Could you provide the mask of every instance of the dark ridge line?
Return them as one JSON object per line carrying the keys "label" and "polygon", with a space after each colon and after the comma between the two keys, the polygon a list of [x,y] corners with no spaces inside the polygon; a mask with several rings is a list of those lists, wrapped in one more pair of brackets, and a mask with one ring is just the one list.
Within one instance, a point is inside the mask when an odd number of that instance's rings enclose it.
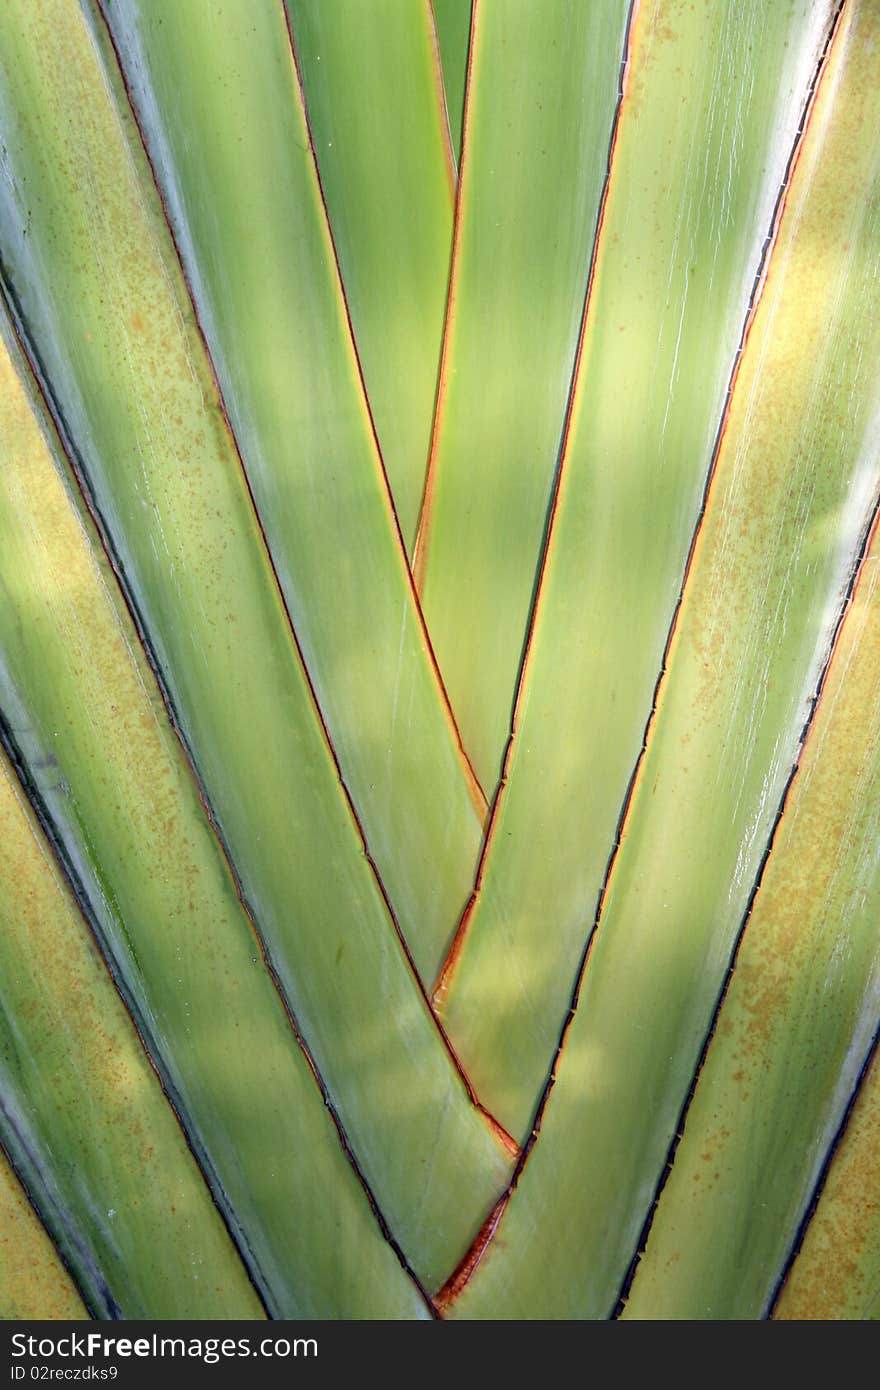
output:
{"label": "dark ridge line", "polygon": [[[315,174],[336,269],[338,287],[347,318],[350,340],[357,365],[381,471],[417,616],[464,761],[473,779],[474,786],[485,804],[485,796],[466,754],[434,653],[407,558],[399,521],[390,488],[363,374],[339,260],[331,225],[310,124],[293,31],[285,0],[280,0]],[[417,969],[401,925],[371,853],[351,795],[343,778],[340,766],[301,652],[300,658],[337,772],[337,776],[350,807],[351,813],[363,843],[363,851],[394,927],[412,976],[431,1019],[472,1104],[485,1115],[493,1127],[506,1134],[501,1125],[480,1102],[445,1029],[435,1013],[427,988]]]}
{"label": "dark ridge line", "polygon": [[796,156],[802,146],[802,135],[818,82],[845,0],[841,1],[808,90],[807,100],[794,140],[772,215],[770,230],[764,240],[738,346],[736,350],[706,480],[679,593],[672,616],[650,710],[643,734],[642,745],[628,783],[604,877],[598,896],[595,916],[586,940],[568,1014],[565,1020],[546,1086],[535,1113],[535,1124],[523,1150],[523,1163],[538,1133],[568,1029],[576,1011],[591,945],[599,924],[609,883],[620,847],[633,796],[656,714],[662,685],[667,674],[667,664],[694,556],[706,513],[723,437],[729,417],[729,410],[745,346],[760,300],[768,254],[774,244],[784,201]]}
{"label": "dark ridge line", "polygon": [[[164,193],[159,180],[115,38],[104,9],[105,0],[93,0],[104,25],[129,107],[161,206],[165,223],[183,279],[218,400],[227,436],[238,461],[276,594],[326,749],[330,755],[338,782],[348,806],[351,818],[376,885],[387,908],[411,969],[415,974],[415,967],[377,866],[370,850],[364,829],[345,779],[299,640],[269,545],[268,540],[252,489],[249,474],[232,425],[210,347],[201,320],[196,299],[169,213]],[[195,773],[197,761],[188,747]],[[212,823],[220,830],[212,811]],[[232,857],[223,843],[231,863]]]}
{"label": "dark ridge line", "polygon": [[[720,421],[710,456],[710,463],[686,560],[683,576],[669,626],[641,746],[626,788],[611,853],[601,887],[594,930],[596,926],[611,868],[620,844],[620,838],[649,736],[683,597],[707,506],[712,482],[741,358],[760,295],[762,281],[803,130],[812,102],[816,84],[845,1],[839,0],[839,5],[814,74],[771,217],[770,229],[762,244],[758,265],[749,296],[744,323],[723,402]],[[484,867],[493,834],[499,803],[507,786],[509,769],[516,732],[517,714],[527,675],[526,668],[539,613],[543,576],[548,559],[563,467],[567,433],[563,439],[550,513],[545,533],[543,556],[534,588],[530,622],[518,676],[510,731],[504,753],[501,777],[494,795],[473,891],[463,911],[449,952],[432,990],[436,1008],[448,992],[482,883]],[[588,304],[585,304],[581,341],[571,384],[565,428],[567,432],[573,407]],[[630,25],[641,0],[631,0]],[[621,86],[626,65],[626,57],[621,67]]]}
{"label": "dark ridge line", "polygon": [[[383,491],[397,540],[398,558],[401,562],[430,665],[436,679],[449,727],[458,748],[471,798],[481,819],[485,819],[488,809],[488,800],[467,752],[426,623],[412,567],[410,563],[383,455],[355,334],[354,326],[313,137],[295,37],[286,0],[279,0],[284,18],[296,84],[326,229],[335,267],[337,288],[345,313],[349,340],[355,361],[371,432]],[[163,209],[170,224],[163,197]],[[105,0],[96,0],[102,7]],[[189,291],[195,308],[195,298]]]}
{"label": "dark ridge line", "polygon": [[382,1212],[368,1180],[361,1169],[353,1148],[324,1081],[319,1072],[296,1019],[283,994],[280,980],[273,964],[267,954],[265,961],[266,967],[282,999],[289,1024],[301,1049],[318,1090],[336,1131],[340,1145],[361,1187],[382,1236],[415,1288],[433,1319],[436,1313],[433,1301],[419,1277],[410,1265],[402,1248]]}
{"label": "dark ridge line", "polygon": [[453,235],[441,349],[428,458],[411,565],[414,587],[421,607],[421,591],[424,585],[427,550],[429,544],[436,470],[436,455],[447,382],[447,363],[457,283],[464,179],[469,141],[469,113],[476,46],[478,0],[471,0],[471,8],[460,150],[453,216]]}
{"label": "dark ridge line", "polygon": [[[472,1104],[482,1111],[494,1127],[506,1134],[503,1128],[478,1101],[469,1079],[446,1032],[434,1012],[425,986],[421,979],[396,913],[367,840],[366,835],[352,796],[342,772],[341,766],[312,681],[280,582],[259,512],[251,488],[249,476],[228,413],[214,362],[199,315],[196,301],[173,228],[164,196],[140,121],[114,35],[104,12],[104,0],[93,0],[104,24],[132,116],[153,180],[156,191],[160,201],[165,222],[185,284],[204,351],[211,373],[228,437],[237,457],[259,531],[262,538],[265,553],[274,581],[277,595],[284,614],[297,661],[308,691],[313,709],[334,767],[337,781],[346,801],[353,826],[361,843],[363,855],[394,930],[411,976],[424,1003],[428,1018],[437,1033]],[[218,819],[197,770],[197,760],[174,715],[171,697],[159,675],[160,667],[158,661],[151,661],[173,727],[178,734],[190,765],[194,783],[206,814],[213,828],[233,878],[239,899],[250,921],[260,949],[289,1017],[293,1021],[292,1009],[280,981],[280,976],[274,964],[257,923],[256,915],[247,898],[242,881],[234,864],[234,860],[221,829]],[[284,0],[280,0],[283,11],[298,81],[299,77],[293,41]],[[322,1080],[321,1087],[326,1102],[329,1094]],[[311,1055],[302,1043],[310,1064],[314,1066]],[[295,1030],[301,1041],[303,1036],[296,1024]],[[6,273],[0,257],[0,274]],[[144,623],[142,640],[145,644],[146,625]],[[85,468],[81,464],[83,477],[87,476]],[[300,99],[304,102],[304,96],[300,87]],[[317,169],[313,146],[312,157]],[[118,578],[123,571],[121,565]],[[311,131],[308,137],[311,143]],[[139,635],[142,629],[138,626]],[[376,445],[378,451],[378,439]]]}
{"label": "dark ridge line", "polygon": [[438,104],[444,137],[444,143],[451,196],[454,204],[457,192],[458,170],[452,141],[448,99],[443,68],[434,0],[425,0],[429,33],[432,48],[435,85],[438,95]]}
{"label": "dark ridge line", "polygon": [[190,1113],[169,1073],[161,1050],[152,1039],[153,1052],[148,1041],[151,1033],[91,903],[89,895],[26,759],[19,746],[4,710],[0,706],[0,746],[6,754],[23,795],[28,803],[46,840],[47,847],[69,892],[147,1060],[181,1133],[183,1140],[261,1305],[269,1318],[268,1284],[243,1229],[236,1235],[230,1215],[234,1210],[193,1120],[186,1124],[183,1117]]}
{"label": "dark ridge line", "polygon": [[[170,1076],[166,1078],[160,1069],[168,1066],[162,1059],[162,1050],[153,1042],[158,1061],[154,1057],[146,1040],[152,1033],[141,1021],[141,1012],[134,1000],[115,955],[91,907],[87,890],[69,856],[61,835],[30,772],[29,765],[17,746],[4,713],[0,707],[0,744],[11,762],[23,792],[30,804],[97,947],[102,960],[131,1021],[149,1063],[175,1116],[187,1145],[259,1299],[270,1320],[274,1317],[267,1303],[270,1287],[262,1273],[243,1226],[239,1222],[240,1240],[234,1233],[214,1189],[221,1194],[231,1213],[235,1208],[216,1172],[206,1144],[190,1135],[182,1117],[190,1114]],[[433,1310],[432,1301],[408,1263],[379,1208],[368,1182],[359,1167],[350,1143],[282,988],[277,971],[254,926],[247,904],[241,904],[254,930],[264,966],[278,994],[289,1025],[336,1130],[340,1144],[362,1188],[382,1234],[427,1305]],[[261,1289],[242,1250],[243,1244],[266,1289],[266,1295]],[[199,1127],[190,1119],[193,1134],[198,1135]]]}
{"label": "dark ridge line", "polygon": [[[329,753],[367,864],[397,936],[411,975],[424,1001],[427,1012],[472,1103],[478,1106],[497,1129],[503,1129],[477,1101],[473,1088],[445,1031],[436,1017],[375,860],[370,850],[364,829],[346,781],[307,666],[277,572],[243,458],[230,419],[214,362],[200,318],[195,297],[171,221],[166,203],[111,27],[104,11],[104,0],[94,0],[108,36],[131,112],[152,177],[194,314],[194,318],[213,380],[227,434],[238,460],[265,553],[295,652],[326,747]],[[294,1017],[267,949],[220,825],[197,771],[197,761],[174,711],[170,694],[160,673],[160,665],[146,636],[146,624],[135,619],[135,625],[157,680],[170,721],[182,744],[199,797],[231,872],[240,902],[250,921],[266,964],[291,1021]],[[107,554],[121,584],[124,569],[121,563],[117,567]],[[302,1034],[297,1025],[294,1030],[302,1044]],[[322,1082],[322,1092],[326,1103],[328,1093]],[[309,1064],[314,1069],[313,1059],[308,1053]],[[350,1153],[350,1145],[347,1139],[345,1146]],[[5,272],[0,260],[0,274]]]}
{"label": "dark ridge line", "polygon": [[[160,666],[142,624],[134,599],[129,600],[128,588],[123,578],[124,569],[117,559],[97,504],[92,503],[85,480],[86,474],[60,407],[54,400],[39,356],[29,337],[26,346],[10,307],[12,303],[24,326],[25,321],[0,253],[0,296],[4,300],[19,347],[30,368],[47,410],[54,424],[71,473],[90,517],[106,559],[116,579],[122,601],[128,612],[155,680],[172,729],[181,747],[185,764],[207,820],[213,832],[223,861],[229,873],[237,897],[250,927],[264,967],[269,975],[295,1038],[301,1049],[338,1134],[344,1151],[363,1190],[382,1234],[387,1239],[387,1224],[379,1209],[368,1182],[353,1157],[353,1152],[325,1085],[319,1078],[316,1067],[292,1012],[289,1001],[281,986],[278,974],[262,936],[212,807],[202,786],[187,740],[176,718],[172,702],[166,689]],[[409,1274],[423,1299],[431,1302],[417,1277],[409,1268],[402,1250],[393,1238],[389,1243],[405,1271]],[[242,1255],[243,1260],[262,1303],[266,1307],[266,1301]],[[120,995],[140,1036],[134,1013],[120,989]],[[50,819],[43,829],[53,844],[54,836],[48,827],[53,824]],[[160,1078],[173,1109],[178,1113],[168,1090]],[[230,1231],[230,1235],[241,1256],[241,1245]],[[3,743],[3,720],[0,712],[0,743]],[[101,955],[106,955],[99,938],[95,936]],[[81,908],[85,900],[74,890]],[[144,1045],[148,1058],[156,1070],[148,1048]],[[205,1167],[192,1152],[203,1172]],[[226,1195],[218,1179],[217,1188]],[[247,1240],[242,1227],[242,1240]],[[255,1256],[253,1264],[259,1270]],[[235,1210],[230,1202],[230,1211]]]}
{"label": "dark ridge line", "polygon": [[[436,1008],[440,1007],[451,986],[454,971],[461,954],[471,917],[481,890],[486,861],[494,839],[494,832],[508,780],[518,722],[518,717],[527,677],[527,669],[537,623],[544,578],[552,543],[573,412],[576,398],[590,305],[612,171],[612,167],[632,50],[633,31],[640,0],[629,0],[621,62],[619,67],[617,101],[611,127],[604,179],[598,207],[587,281],[581,315],[578,342],[571,370],[563,428],[555,468],[550,502],[541,542],[541,557],[532,590],[526,634],[518,668],[509,729],[502,760],[500,777],[494,793],[472,891],[460,918],[452,943],[435,982],[432,994]],[[462,150],[464,155],[464,126]]]}
{"label": "dark ridge line", "polygon": [[797,743],[794,760],[781,793],[771,829],[751,888],[742,919],[734,940],[723,982],[716,998],[688,1092],[682,1104],[649,1210],[642,1227],[635,1253],[629,1265],[620,1290],[613,1317],[618,1318],[624,1307],[643,1252],[684,1131],[688,1115],[733,977],[752,913],[787,805],[791,789],[799,772],[804,751],[835,654],[841,630],[850,608],[880,511],[880,497],[878,497],[857,549],[850,576],[830,640],[827,655],[820,672]]}
{"label": "dark ridge line", "polygon": [[[513,1195],[530,1154],[539,1136],[545,1110],[556,1079],[556,1073],[568,1032],[577,1010],[592,943],[599,925],[611,873],[616,859],[639,771],[645,753],[672,642],[697,542],[704,518],[739,367],[748,335],[758,307],[768,255],[775,241],[785,196],[802,143],[802,137],[832,42],[838,30],[846,0],[840,0],[814,72],[772,213],[770,229],[764,240],[724,401],[700,508],[691,542],[681,586],[669,628],[660,671],[655,685],[651,709],[644,729],[642,745],[628,783],[604,877],[598,896],[594,919],[585,942],[575,980],[568,1012],[565,1017],[546,1083],[535,1109],[532,1128],[523,1146],[506,1194],[501,1200],[505,1201]],[[626,1282],[612,1316],[617,1318],[629,1286]],[[808,722],[812,719],[818,691],[809,711]],[[630,22],[635,16],[631,8]],[[635,9],[641,0],[634,0]],[[631,29],[626,39],[629,45]]]}
{"label": "dark ridge line", "polygon": [[808,1230],[824,1192],[833,1162],[848,1130],[853,1110],[861,1094],[867,1073],[877,1056],[880,1045],[880,1023],[878,1023],[857,1076],[851,1093],[816,1180],[812,1193],[796,1230],[792,1245],[768,1301],[762,1320],[772,1320],[778,1303],[804,1242]]}
{"label": "dark ridge line", "polygon": [[[50,1228],[48,1218],[43,1214],[19,1164],[14,1161],[8,1142],[0,1132],[0,1149],[22,1190],[27,1202],[51,1245],[55,1254],[69,1278],[92,1320],[104,1320],[102,1312],[84,1288],[67,1255],[59,1246]],[[71,1246],[82,1253],[84,1262],[93,1267],[96,1285],[100,1288],[104,1296],[110,1320],[122,1319],[122,1312],[102,1275],[100,1268],[83,1248],[80,1238],[68,1230]],[[0,1109],[9,1127],[37,1173],[40,1168],[18,1132],[0,1095]],[[58,1225],[63,1225],[69,1214],[58,1206]]]}
{"label": "dark ridge line", "polygon": [[[191,779],[230,876],[243,911],[251,927],[261,959],[275,987],[291,1028],[306,1058],[349,1160],[384,1236],[390,1229],[357,1162],[343,1126],[305,1042],[261,933],[216,816],[198,775],[196,760],[177,716],[163,673],[127,579],[125,568],[116,550],[96,499],[92,499],[87,472],[59,404],[55,399],[43,362],[25,326],[27,322],[0,252],[0,296],[4,301],[21,353],[28,364],[54,426],[74,480],[89,515],[156,683],[171,727],[180,744]],[[293,645],[355,826],[360,835],[364,853],[430,1019],[436,1029],[470,1100],[480,1109],[495,1130],[504,1131],[479,1102],[444,1029],[437,1020],[368,847],[331,742],[291,623],[290,628]],[[249,493],[250,485],[228,416],[164,200],[128,88],[115,41],[103,9],[103,0],[95,0],[95,7],[105,27],[131,111],[155,185],[189,297],[231,443],[239,459]],[[395,1238],[388,1242],[430,1310],[434,1306]],[[278,584],[271,555],[266,545],[267,560]],[[279,597],[285,614],[288,609],[279,588]],[[262,524],[254,505],[254,514],[262,533]]]}

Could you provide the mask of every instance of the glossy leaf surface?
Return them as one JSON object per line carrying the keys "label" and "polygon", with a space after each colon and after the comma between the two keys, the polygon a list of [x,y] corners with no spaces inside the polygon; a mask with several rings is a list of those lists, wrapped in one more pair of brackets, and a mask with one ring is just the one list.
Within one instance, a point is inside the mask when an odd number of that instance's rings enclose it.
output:
{"label": "glossy leaf surface", "polygon": [[[377,1200],[425,1281],[440,1280],[508,1170],[508,1157],[470,1100],[412,972],[341,787],[272,580],[246,489],[184,301],[177,292],[169,247],[146,181],[134,179],[139,148],[123,139],[124,111],[110,103],[90,32],[68,0],[54,0],[49,14],[17,3],[3,10],[3,101],[17,138],[0,217],[0,236],[30,341],[34,344],[111,542],[214,815],[283,988]],[[101,197],[84,203],[79,193],[86,178],[100,184]],[[29,208],[39,210],[39,231],[24,237]],[[398,1104],[388,1105],[389,1076],[399,1075]],[[464,1183],[465,1201],[450,1186],[452,1172]],[[458,824],[453,817],[442,843],[448,846]]]}
{"label": "glossy leaf surface", "polygon": [[638,13],[556,512],[517,713],[515,734],[476,895],[456,962],[438,997],[442,1015],[483,1100],[518,1139],[527,1133],[558,1040],[650,711],[753,285],[809,87],[832,18],[830,5],[760,3],[695,6],[651,0]]}
{"label": "glossy leaf surface", "polygon": [[[0,589],[0,707],[3,727],[90,911],[115,973],[221,1204],[271,1311],[292,1316],[421,1315],[422,1303],[385,1241],[347,1159],[313,1076],[291,1028],[176,739],[91,528],[78,515],[43,434],[5,348],[0,358]],[[46,1025],[43,1044],[64,1051],[65,1030]],[[322,1199],[328,1183],[334,1188],[332,1209]],[[353,1277],[365,1267],[373,1271],[367,1284]],[[28,875],[17,875],[19,892],[27,889]]]}
{"label": "glossy leaf surface", "polygon": [[111,980],[19,790],[6,757],[0,753],[0,829],[4,848],[0,897],[0,1131],[5,1149],[12,1154],[96,1317],[259,1318],[261,1307]]}
{"label": "glossy leaf surface", "polygon": [[451,141],[456,163],[460,158],[472,6],[471,0],[432,0],[445,92],[445,97]]}
{"label": "glossy leaf surface", "polygon": [[372,411],[406,547],[412,550],[424,486],[442,339],[452,241],[453,192],[455,179],[429,0],[401,4],[399,0],[334,0],[287,0],[311,132]]}
{"label": "glossy leaf surface", "polygon": [[0,1315],[367,1319],[870,1318],[880,1314],[878,1115],[880,839],[880,520],[880,0],[221,0],[5,0],[0,23]]}
{"label": "glossy leaf surface", "polygon": [[[463,906],[481,839],[481,817],[421,625],[363,394],[311,151],[283,7],[232,0],[221,8],[189,0],[158,8],[135,0],[108,0],[105,5],[183,258],[285,603],[341,769],[421,974],[430,984]],[[287,637],[253,517],[234,451],[223,441],[230,497],[223,496],[215,470],[187,500],[191,513],[199,501],[215,523],[207,583],[222,575],[215,632],[233,637],[251,681],[266,682],[266,668],[285,672]],[[262,579],[260,602],[273,608],[271,647],[257,647],[255,633],[226,599],[257,569]],[[389,340],[389,395],[410,401],[401,355]],[[308,5],[297,9],[297,30],[305,28],[316,68],[321,27]],[[219,689],[225,670],[203,638],[199,656]],[[387,263],[354,276],[355,291],[366,274],[379,292],[393,268]],[[449,247],[439,257],[432,303],[443,303]],[[420,320],[440,317],[424,290],[409,312]],[[134,367],[143,372],[151,350],[151,333],[135,343]],[[381,243],[379,225],[372,235],[376,253],[397,261],[389,233]],[[401,266],[397,292],[405,300],[415,288]],[[122,288],[133,307],[140,289],[128,274]],[[390,321],[400,323],[390,290],[381,296]],[[432,95],[429,71],[416,86],[423,104]],[[378,17],[372,7],[353,5],[368,28]],[[338,85],[341,53],[324,53]],[[418,488],[424,475],[423,440],[418,446]],[[397,25],[390,24],[379,53],[388,49]],[[138,541],[129,524],[124,541],[134,551]],[[371,197],[380,199],[387,184],[376,179]],[[432,403],[425,400],[421,428],[425,430]],[[144,234],[131,222],[131,241]],[[284,684],[303,683],[293,671]],[[292,701],[279,693],[278,709]],[[384,217],[377,207],[369,225]]]}
{"label": "glossy leaf surface", "polygon": [[880,948],[876,928],[880,903],[880,704],[875,697],[880,684],[880,546],[874,542],[835,650],[830,671],[736,962],[671,1173],[661,1197],[626,1306],[625,1318],[756,1318],[764,1315],[868,1052],[880,1015]]}
{"label": "glossy leaf surface", "polygon": [[490,796],[498,777],[564,416],[611,136],[627,14],[625,0],[573,7],[564,0],[545,0],[540,6],[477,0],[473,20],[470,84],[448,317],[429,476],[416,551],[416,572],[428,625],[464,740],[484,789]]}
{"label": "glossy leaf surface", "polygon": [[[880,701],[880,547],[876,529],[844,620],[798,772],[791,787],[678,1150],[628,1302],[626,1316],[759,1317],[765,1311],[875,1032],[880,1011],[880,948],[876,928],[880,903]],[[821,156],[799,233],[801,249],[787,293],[822,301],[820,282],[828,282],[838,321],[849,321],[843,347],[867,365],[840,385],[880,406],[876,369],[880,333],[864,336],[857,325],[880,308],[872,283],[880,267],[880,149],[858,137],[880,120],[880,12],[875,5],[854,6],[839,37],[815,115],[817,140],[825,125]],[[867,476],[876,478],[877,428],[869,413],[863,451]],[[776,329],[780,343],[794,339],[794,313],[780,310]],[[824,409],[831,418],[827,448],[834,447],[835,406],[827,388]],[[773,387],[773,348],[764,360],[768,398]]]}
{"label": "glossy leaf surface", "polygon": [[863,176],[876,177],[876,148],[862,143],[850,158],[851,120],[858,126],[879,86],[852,57],[846,24],[838,35],[792,180],[764,290],[747,343],[648,743],[571,1024],[559,1058],[537,1141],[482,1264],[454,1308],[463,1316],[483,1316],[502,1305],[510,1316],[605,1317],[612,1313],[659,1181],[792,767],[880,484],[875,428],[880,404],[880,283],[876,259],[876,213],[864,199]]}

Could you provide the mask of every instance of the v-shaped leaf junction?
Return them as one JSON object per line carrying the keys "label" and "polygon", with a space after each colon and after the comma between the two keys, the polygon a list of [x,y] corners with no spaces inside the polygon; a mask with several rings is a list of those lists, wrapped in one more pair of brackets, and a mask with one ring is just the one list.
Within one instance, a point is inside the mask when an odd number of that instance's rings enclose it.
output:
{"label": "v-shaped leaf junction", "polygon": [[880,381],[880,6],[873,0],[501,4],[501,0],[235,1],[8,0],[0,12],[0,831],[0,1241],[0,1315],[9,1318],[624,1318],[875,1316],[880,1306],[876,1116],[878,823],[877,614]]}

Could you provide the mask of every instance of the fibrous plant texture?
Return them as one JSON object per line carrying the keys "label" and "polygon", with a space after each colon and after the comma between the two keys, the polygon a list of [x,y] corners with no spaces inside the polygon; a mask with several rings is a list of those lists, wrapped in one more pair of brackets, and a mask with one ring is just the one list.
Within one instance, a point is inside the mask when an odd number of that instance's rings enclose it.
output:
{"label": "fibrous plant texture", "polygon": [[880,0],[145,0],[6,0],[0,9],[0,1223],[2,1317],[411,1319],[860,1318],[880,1312],[880,1083],[875,1055],[880,1013]]}

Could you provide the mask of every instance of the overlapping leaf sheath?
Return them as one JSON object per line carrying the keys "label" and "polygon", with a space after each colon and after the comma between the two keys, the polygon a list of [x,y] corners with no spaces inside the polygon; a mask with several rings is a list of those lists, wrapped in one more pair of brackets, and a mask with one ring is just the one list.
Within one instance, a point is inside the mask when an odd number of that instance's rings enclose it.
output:
{"label": "overlapping leaf sheath", "polygon": [[0,1263],[0,1318],[7,1321],[28,1319],[81,1320],[89,1316],[49,1237],[34,1213],[20,1184],[4,1154],[0,1150],[0,1247],[3,1257]]}
{"label": "overlapping leaf sheath", "polygon": [[472,5],[470,0],[429,0],[433,7],[444,85],[450,136],[456,162],[460,157]]}
{"label": "overlapping leaf sheath", "polygon": [[[0,831],[3,847],[0,899],[0,1134],[95,1317],[259,1318],[262,1308],[87,928],[33,819],[4,755],[0,753]],[[21,1296],[27,1297],[28,1283],[40,1270],[23,1268]],[[59,1295],[65,1280],[47,1271]]]}
{"label": "overlapping leaf sheath", "polygon": [[484,1101],[517,1138],[527,1132],[559,1035],[649,714],[753,284],[817,61],[830,29],[831,5],[806,0],[784,7],[771,0],[695,7],[672,0],[645,0],[638,13],[557,501],[515,720],[514,737],[473,905],[460,934],[463,944],[437,995],[442,1015]]}
{"label": "overlapping leaf sheath", "polygon": [[[481,1265],[454,1308],[463,1316],[607,1316],[613,1309],[656,1190],[795,759],[880,484],[876,431],[880,399],[880,279],[877,256],[877,48],[857,22],[868,5],[847,6],[797,161],[761,300],[748,338],[648,742],[574,1015],[559,1055],[540,1133]],[[864,1051],[864,1018],[853,1034]]]}
{"label": "overlapping leaf sheath", "polygon": [[[481,816],[434,667],[385,483],[361,384],[309,142],[283,5],[234,0],[220,7],[189,0],[165,6],[107,0],[106,10],[182,254],[280,585],[341,769],[420,972],[430,981],[450,938],[465,899],[481,839]],[[145,332],[129,334],[132,371],[142,372],[161,343],[159,302],[143,304],[136,266],[127,264],[116,277],[122,317],[141,316]],[[219,495],[213,474],[200,498],[226,542],[225,561],[239,568],[253,528]],[[146,583],[129,517],[114,538],[136,583]],[[108,42],[103,43],[106,77],[118,103],[126,104]],[[199,658],[216,689],[223,683],[210,647],[201,640]],[[229,627],[226,584],[215,622]],[[108,134],[96,178],[110,174]],[[61,121],[75,120],[76,104],[57,104]],[[89,142],[79,138],[76,158],[89,161]],[[399,401],[410,393],[397,362]],[[113,496],[122,509],[121,481],[113,478]],[[128,238],[145,235],[129,220]],[[265,682],[266,658],[253,676]],[[143,498],[144,486],[135,478],[130,485]],[[238,719],[227,708],[224,727]]]}
{"label": "overlapping leaf sheath", "polygon": [[[793,783],[683,1131],[623,1315],[638,1318],[756,1318],[765,1314],[880,1020],[880,861],[880,591],[880,545],[875,540],[843,626],[797,776]],[[863,172],[880,194],[880,160]],[[864,63],[865,75],[880,91],[876,61]],[[878,245],[880,201],[876,199],[872,240]],[[857,124],[845,133],[859,146]]]}
{"label": "overlapping leaf sheath", "polygon": [[[221,1209],[270,1311],[280,1316],[419,1317],[425,1306],[378,1227],[260,955],[261,951],[164,710],[92,528],[79,519],[5,348],[0,347],[0,725],[74,881]],[[4,848],[10,880],[3,895],[5,949],[19,957],[1,971],[8,1044],[4,1096],[15,1079],[18,1114],[52,1142],[34,1153],[47,1199],[55,1192],[62,1215],[78,1196],[98,1226],[92,1237],[93,1291],[100,1275],[122,1310],[156,1317],[175,1295],[157,1265],[165,1236],[153,1232],[155,1254],[119,1245],[121,1270],[111,1262],[131,1205],[136,1229],[148,1193],[176,1202],[165,1182],[176,1184],[187,1221],[198,1204],[185,1196],[160,1115],[138,1126],[138,1154],[153,1149],[124,1192],[128,1131],[118,1111],[152,1075],[116,1016],[122,1011],[107,979],[87,1009],[86,985],[97,969],[73,927],[40,852],[27,840],[28,861],[15,865]],[[97,1130],[94,1110],[108,1089],[117,1110]],[[130,1259],[132,1293],[118,1287]],[[77,1061],[80,1033],[91,1050]],[[201,1270],[222,1265],[222,1249]],[[14,1040],[33,1028],[27,1047]]]}
{"label": "overlapping leaf sheath", "polygon": [[782,1320],[876,1319],[880,1316],[880,1064],[876,1051],[849,1118],[842,1141],[832,1160],[825,1184],[801,1246],[772,1315]]}
{"label": "overlapping leaf sheath", "polygon": [[428,625],[468,752],[487,792],[497,783],[574,359],[614,116],[627,12],[625,0],[571,6],[568,0],[544,0],[538,5],[478,0],[474,7],[469,94],[450,297],[431,461],[416,554],[416,569]]}
{"label": "overlapping leaf sheath", "polygon": [[[9,140],[0,206],[0,243],[19,318],[156,664],[176,719],[284,991],[378,1203],[420,1277],[429,1284],[444,1277],[508,1170],[510,1158],[470,1100],[413,974],[345,796],[290,634],[242,474],[216,396],[139,144],[125,138],[126,111],[110,102],[111,69],[99,67],[95,35],[66,0],[35,7],[17,0],[2,10],[3,66],[0,93]],[[364,620],[357,634],[340,621],[341,596],[334,607],[336,662],[343,668],[359,742],[374,754],[369,652],[386,638]],[[94,805],[102,764],[93,743],[74,801],[92,800],[95,817],[69,829],[102,876],[116,822]],[[426,768],[425,826],[442,806],[445,820],[430,842],[436,866],[455,860],[462,821]],[[398,769],[393,745],[380,750],[387,773],[370,794],[392,833],[403,807],[386,796]],[[369,562],[335,550],[323,537],[321,562],[356,585]],[[401,830],[394,854],[401,875],[420,877],[409,834]],[[393,718],[406,728],[415,696],[403,671]],[[403,588],[395,641],[413,638],[414,607]],[[52,691],[44,682],[20,695],[30,718]],[[119,914],[125,929],[140,910],[141,891],[133,887]],[[256,356],[268,378],[289,368],[269,354]],[[289,49],[275,55],[287,82],[293,81]],[[221,14],[210,7],[183,6],[208,23]],[[52,714],[44,705],[42,739],[52,739]],[[349,497],[366,505],[364,491],[350,478]],[[130,861],[121,855],[113,873],[129,873]],[[308,526],[300,532],[304,549],[315,541]],[[450,740],[448,769],[460,776]]]}
{"label": "overlapping leaf sheath", "polygon": [[405,543],[412,550],[424,486],[443,331],[452,239],[453,190],[455,177],[429,1],[361,0],[287,0],[312,137],[369,399]]}

